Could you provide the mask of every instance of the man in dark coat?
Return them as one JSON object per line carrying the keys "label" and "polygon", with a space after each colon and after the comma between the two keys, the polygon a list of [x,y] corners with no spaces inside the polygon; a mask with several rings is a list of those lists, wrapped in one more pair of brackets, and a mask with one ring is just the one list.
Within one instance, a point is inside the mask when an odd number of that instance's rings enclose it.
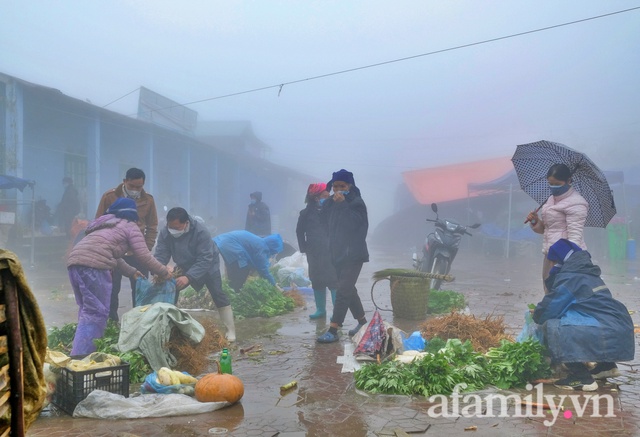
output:
{"label": "man in dark coat", "polygon": [[355,285],[364,262],[370,261],[366,241],[368,229],[368,217],[366,205],[360,195],[360,190],[356,187],[353,174],[346,170],[342,169],[334,173],[330,184],[334,194],[324,202],[321,213],[321,217],[327,226],[329,238],[329,246],[332,262],[337,271],[338,282],[335,305],[331,319],[330,328],[316,340],[321,343],[330,343],[338,341],[338,330],[343,324],[348,310],[358,322],[357,326],[348,332],[350,336],[355,335],[367,322],[364,310]]}
{"label": "man in dark coat", "polygon": [[64,188],[64,192],[61,200],[56,210],[59,228],[64,231],[65,235],[69,236],[73,220],[81,210],[80,200],[78,191],[74,186],[72,178],[68,177],[64,177],[62,181]]}
{"label": "man in dark coat", "polygon": [[[223,290],[220,269],[219,251],[205,226],[189,216],[186,210],[178,206],[169,210],[166,219],[168,225],[160,230],[154,256],[161,263],[165,265],[172,259],[180,270],[176,280],[176,291],[186,288],[190,284],[196,291],[206,286],[218,310],[221,319],[227,329],[226,339],[231,342],[236,341],[234,318],[228,297]],[[177,302],[178,292],[175,297]]]}
{"label": "man in dark coat", "polygon": [[262,201],[262,192],[257,191],[250,194],[251,203],[249,204],[247,213],[245,230],[253,233],[259,236],[263,237],[271,234],[271,225],[270,210],[267,204]]}
{"label": "man in dark coat", "polygon": [[[633,323],[626,307],[620,302],[613,298],[609,289],[600,277],[601,271],[599,267],[593,264],[589,253],[567,239],[560,239],[550,247],[547,258],[557,264],[552,269],[546,283],[549,292],[536,307],[533,314],[534,321],[542,325],[544,340],[554,361],[563,363],[569,371],[568,376],[555,382],[556,386],[560,388],[589,391],[597,390],[598,385],[594,378],[598,379],[620,375],[615,362],[633,360],[635,351]],[[584,362],[597,362],[596,368],[589,371]]]}

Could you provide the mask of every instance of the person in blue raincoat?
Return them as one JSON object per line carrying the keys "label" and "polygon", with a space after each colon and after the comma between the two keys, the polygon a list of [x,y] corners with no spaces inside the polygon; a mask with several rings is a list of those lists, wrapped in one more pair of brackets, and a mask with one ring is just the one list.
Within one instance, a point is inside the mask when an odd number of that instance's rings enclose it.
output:
{"label": "person in blue raincoat", "polygon": [[[625,305],[613,298],[609,289],[600,277],[601,271],[599,267],[593,264],[589,253],[567,239],[560,239],[551,246],[547,255],[549,260],[556,263],[552,268],[546,284],[550,291],[536,307],[533,314],[533,319],[537,324],[541,324],[545,343],[554,361],[563,363],[569,372],[568,376],[553,383],[559,388],[588,391],[597,390],[597,379],[619,376],[616,362],[633,360],[635,351],[633,322]],[[597,362],[596,368],[589,370],[585,362]]]}
{"label": "person in blue raincoat", "polygon": [[236,292],[240,291],[251,271],[255,270],[263,278],[269,281],[273,285],[277,284],[270,272],[270,258],[283,251],[283,240],[279,234],[274,234],[264,237],[260,237],[248,231],[238,230],[217,235],[213,239],[220,252],[225,263],[227,278],[231,286]]}

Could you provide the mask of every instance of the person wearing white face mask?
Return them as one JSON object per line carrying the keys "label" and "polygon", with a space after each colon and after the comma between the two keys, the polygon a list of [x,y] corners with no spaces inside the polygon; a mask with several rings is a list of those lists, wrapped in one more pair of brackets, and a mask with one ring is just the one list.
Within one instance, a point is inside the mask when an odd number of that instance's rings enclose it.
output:
{"label": "person wearing white face mask", "polygon": [[369,256],[366,238],[368,231],[368,216],[367,209],[351,172],[343,169],[333,173],[332,179],[327,186],[331,185],[334,194],[324,202],[321,209],[321,220],[327,225],[330,257],[337,274],[337,286],[335,303],[329,329],[315,340],[320,343],[331,343],[339,341],[338,330],[343,325],[347,312],[351,313],[358,323],[355,328],[348,331],[349,336],[354,336],[367,322],[364,309],[356,287],[356,283],[364,263],[369,261]]}
{"label": "person wearing white face mask", "polygon": [[528,214],[527,219],[533,231],[543,235],[543,247],[542,251],[544,255],[542,274],[545,295],[548,291],[545,283],[553,264],[547,257],[548,251],[552,244],[561,239],[567,239],[574,243],[583,250],[588,250],[584,241],[584,227],[588,212],[588,203],[581,194],[576,191],[571,185],[571,172],[568,166],[564,164],[554,164],[548,169],[547,178],[551,194],[548,199],[540,209],[540,215],[537,210]]}
{"label": "person wearing white face mask", "polygon": [[[172,258],[181,273],[176,279],[176,288],[178,292],[190,285],[197,291],[206,286],[217,308],[221,319],[227,330],[226,338],[231,342],[236,341],[234,318],[228,297],[222,288],[222,281],[220,271],[219,251],[215,245],[207,228],[188,214],[186,210],[180,207],[176,207],[169,210],[166,217],[167,226],[160,230],[154,257],[161,263],[166,266]],[[179,293],[175,293],[177,302]]]}
{"label": "person wearing white face mask", "polygon": [[[143,189],[146,179],[144,171],[138,168],[129,168],[126,173],[122,183],[104,193],[98,206],[95,216],[97,218],[105,214],[109,207],[119,198],[129,198],[135,201],[139,217],[137,223],[143,235],[149,252],[153,249],[158,232],[158,218],[154,197]],[[113,276],[111,299],[109,318],[118,322],[119,293],[121,288],[122,275],[116,272]],[[148,270],[137,262],[130,252],[122,258],[129,264],[137,268],[143,275],[148,276]],[[131,279],[132,302],[135,302],[135,289],[136,281]]]}

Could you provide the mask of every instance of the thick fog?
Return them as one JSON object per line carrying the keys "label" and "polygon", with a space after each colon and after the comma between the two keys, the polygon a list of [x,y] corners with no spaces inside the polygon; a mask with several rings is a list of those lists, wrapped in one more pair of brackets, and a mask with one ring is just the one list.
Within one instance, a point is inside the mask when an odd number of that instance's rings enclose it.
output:
{"label": "thick fog", "polygon": [[640,9],[612,13],[639,7],[638,1],[417,1],[270,1],[260,2],[125,0],[102,2],[4,0],[0,33],[0,72],[59,90],[66,94],[133,117],[137,109],[137,90],[141,85],[198,111],[199,120],[249,120],[257,137],[270,146],[269,159],[326,181],[339,168],[351,169],[369,207],[373,226],[391,214],[402,171],[495,157],[512,156],[516,145],[546,138],[586,152],[601,167],[612,170],[629,168],[640,163],[640,83],[637,78],[640,65]]}

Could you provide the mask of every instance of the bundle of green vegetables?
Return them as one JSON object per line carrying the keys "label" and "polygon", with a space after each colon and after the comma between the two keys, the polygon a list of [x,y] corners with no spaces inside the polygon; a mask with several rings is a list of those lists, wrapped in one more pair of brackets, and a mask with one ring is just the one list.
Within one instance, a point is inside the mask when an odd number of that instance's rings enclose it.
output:
{"label": "bundle of green vegetables", "polygon": [[428,306],[428,313],[433,314],[441,314],[450,313],[450,312],[464,309],[466,305],[466,301],[463,294],[450,290],[437,290],[433,289],[429,291]]}
{"label": "bundle of green vegetables", "polygon": [[403,363],[399,361],[386,361],[380,364],[368,364],[356,371],[354,375],[357,388],[373,393],[432,396],[437,394],[450,395],[458,383],[467,383],[466,391],[475,391],[491,385],[504,389],[524,386],[528,381],[550,376],[550,368],[544,357],[544,348],[539,342],[531,340],[516,344],[503,339],[499,347],[490,349],[485,355],[474,351],[469,340],[463,343],[458,339],[449,339],[444,347],[410,363]]}
{"label": "bundle of green vegetables", "polygon": [[295,303],[293,299],[283,294],[283,292],[263,278],[250,277],[245,283],[239,294],[231,289],[225,280],[223,284],[223,288],[229,297],[235,316],[247,318],[258,317],[271,317],[287,313],[293,311],[295,307]]}
{"label": "bundle of green vegetables", "polygon": [[[240,293],[236,293],[229,285],[228,280],[223,280],[223,289],[228,296],[236,318],[271,317],[293,311],[295,304],[293,299],[283,294],[277,287],[270,284],[267,280],[254,276],[250,276],[242,288]],[[206,287],[202,287],[198,292],[189,286],[180,292],[178,307],[183,308],[192,308],[215,309],[215,306]]]}

